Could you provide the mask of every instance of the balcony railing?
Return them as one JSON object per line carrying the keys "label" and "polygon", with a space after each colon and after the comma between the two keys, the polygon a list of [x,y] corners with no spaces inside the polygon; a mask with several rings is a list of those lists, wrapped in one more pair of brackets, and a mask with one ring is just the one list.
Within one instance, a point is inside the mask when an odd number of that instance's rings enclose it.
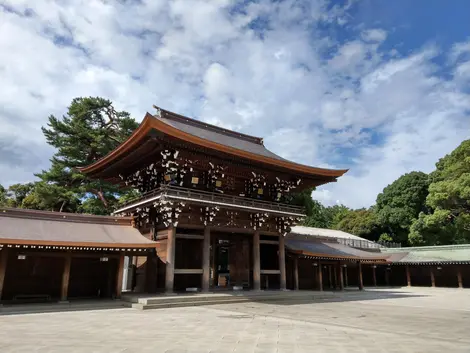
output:
{"label": "balcony railing", "polygon": [[144,207],[163,197],[164,198],[183,201],[205,205],[219,206],[223,208],[230,208],[252,210],[257,210],[260,212],[264,212],[282,215],[304,216],[304,211],[302,207],[289,205],[237,196],[227,195],[170,185],[166,185],[146,193],[141,196],[122,205],[114,213],[119,213],[131,210],[137,207]]}

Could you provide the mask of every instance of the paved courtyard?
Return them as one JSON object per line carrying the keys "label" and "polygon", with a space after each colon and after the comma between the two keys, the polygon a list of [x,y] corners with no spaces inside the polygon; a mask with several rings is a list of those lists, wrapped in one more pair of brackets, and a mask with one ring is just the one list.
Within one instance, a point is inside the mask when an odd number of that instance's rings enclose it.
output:
{"label": "paved courtyard", "polygon": [[346,294],[334,302],[327,300],[307,304],[301,303],[245,303],[140,311],[133,309],[121,309],[33,314],[9,315],[0,316],[0,349],[1,353],[14,352],[224,352],[306,352],[310,353],[331,352],[426,352],[470,352],[470,290],[446,289],[418,289],[368,291],[352,295]]}

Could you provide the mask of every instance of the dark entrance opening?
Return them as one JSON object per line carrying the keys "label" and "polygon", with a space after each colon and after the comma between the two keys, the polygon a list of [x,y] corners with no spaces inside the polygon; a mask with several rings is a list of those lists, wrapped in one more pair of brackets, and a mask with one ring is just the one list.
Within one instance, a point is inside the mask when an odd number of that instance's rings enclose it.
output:
{"label": "dark entrance opening", "polygon": [[65,264],[65,258],[43,255],[25,255],[11,251],[8,255],[8,265],[5,277],[4,288],[1,300],[8,300],[34,302],[56,300],[60,300],[62,277],[63,271]]}
{"label": "dark entrance opening", "polygon": [[109,298],[114,297],[117,283],[118,260],[114,258],[102,257],[90,258],[85,257],[81,258],[72,258],[70,274],[68,298]]}

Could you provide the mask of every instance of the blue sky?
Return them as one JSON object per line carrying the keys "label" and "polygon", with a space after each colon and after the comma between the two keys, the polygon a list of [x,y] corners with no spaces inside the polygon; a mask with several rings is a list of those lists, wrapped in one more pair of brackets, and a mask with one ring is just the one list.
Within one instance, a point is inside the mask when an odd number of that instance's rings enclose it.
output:
{"label": "blue sky", "polygon": [[40,130],[50,114],[62,115],[74,96],[102,96],[113,100],[117,109],[128,110],[139,122],[153,104],[221,126],[264,137],[267,147],[286,158],[310,165],[335,168],[350,168],[349,172],[336,183],[319,188],[313,196],[325,204],[343,203],[351,207],[367,207],[373,204],[378,193],[402,174],[413,170],[432,171],[436,161],[470,136],[470,2],[462,0],[445,1],[431,0],[404,1],[366,0],[361,1],[295,0],[272,1],[190,0],[179,0],[101,1],[49,1],[0,0],[0,149],[0,183],[5,185],[34,180],[33,174],[48,166],[52,151],[45,142]]}

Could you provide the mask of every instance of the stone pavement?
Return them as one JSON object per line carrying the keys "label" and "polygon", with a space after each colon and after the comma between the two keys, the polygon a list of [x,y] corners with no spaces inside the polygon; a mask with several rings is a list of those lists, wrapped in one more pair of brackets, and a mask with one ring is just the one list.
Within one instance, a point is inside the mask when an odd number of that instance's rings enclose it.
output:
{"label": "stone pavement", "polygon": [[131,309],[11,315],[0,316],[0,352],[221,352],[310,352],[398,352],[446,352],[470,352],[470,290],[448,289],[414,289],[370,290],[353,296],[347,295],[333,301],[328,299],[312,303],[245,303],[140,311]]}

